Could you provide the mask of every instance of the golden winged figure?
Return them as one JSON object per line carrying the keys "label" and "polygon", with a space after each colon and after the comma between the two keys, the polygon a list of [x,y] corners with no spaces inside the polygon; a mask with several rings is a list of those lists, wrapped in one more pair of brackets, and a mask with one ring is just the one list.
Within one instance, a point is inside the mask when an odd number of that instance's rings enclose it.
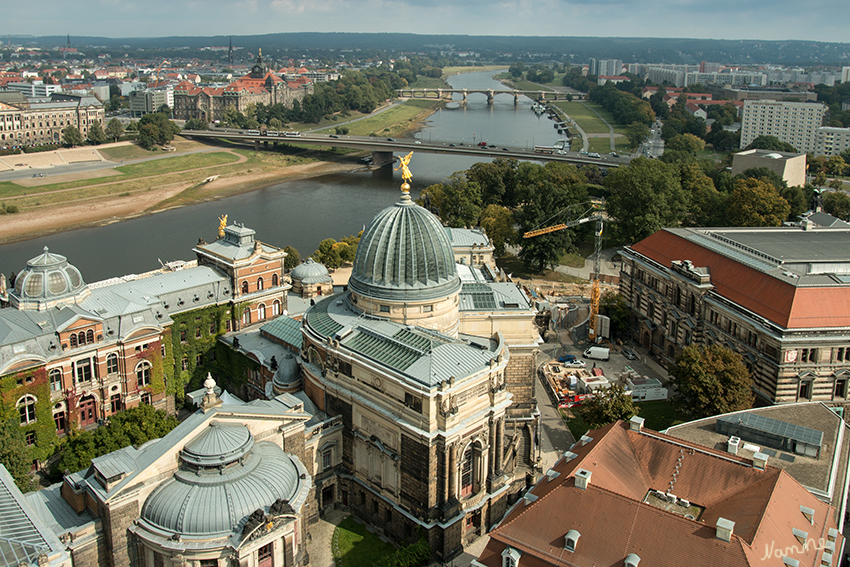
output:
{"label": "golden winged figure", "polygon": [[402,177],[406,184],[412,179],[412,175],[408,166],[408,165],[413,154],[413,150],[410,153],[403,157],[400,157],[399,160],[400,164],[398,168],[395,168],[395,172],[401,169],[402,173]]}
{"label": "golden winged figure", "polygon": [[227,218],[228,218],[226,214],[225,214],[218,218],[220,222],[219,226],[218,235],[219,238],[223,238],[225,235],[225,228],[227,225]]}

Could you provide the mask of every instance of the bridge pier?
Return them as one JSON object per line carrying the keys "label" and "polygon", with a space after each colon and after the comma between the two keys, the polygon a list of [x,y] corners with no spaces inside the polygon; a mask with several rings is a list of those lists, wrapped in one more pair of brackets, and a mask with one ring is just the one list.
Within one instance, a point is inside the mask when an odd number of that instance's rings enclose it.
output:
{"label": "bridge pier", "polygon": [[518,99],[519,95],[518,94],[514,94],[514,106],[517,106],[518,104]]}
{"label": "bridge pier", "polygon": [[494,92],[493,90],[489,90],[488,92],[487,90],[487,103],[492,106],[494,102]]}
{"label": "bridge pier", "polygon": [[543,91],[539,91],[538,96],[538,100],[540,101],[544,101],[545,99],[545,94]]}
{"label": "bridge pier", "polygon": [[269,144],[269,142],[267,141],[263,141],[263,148],[266,150],[268,150]]}
{"label": "bridge pier", "polygon": [[392,164],[394,160],[393,152],[381,151],[372,151],[372,167],[382,167],[386,165]]}
{"label": "bridge pier", "polygon": [[260,151],[260,144],[259,140],[255,140],[254,143],[254,150],[256,151]]}

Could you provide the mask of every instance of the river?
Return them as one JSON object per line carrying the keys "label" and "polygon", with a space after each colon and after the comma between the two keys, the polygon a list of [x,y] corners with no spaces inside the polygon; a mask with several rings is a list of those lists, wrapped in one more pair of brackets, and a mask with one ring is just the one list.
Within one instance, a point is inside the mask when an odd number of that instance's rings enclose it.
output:
{"label": "river", "polygon": [[[86,282],[93,282],[116,276],[148,271],[159,267],[159,261],[194,259],[191,249],[201,237],[210,242],[215,238],[220,214],[227,214],[229,222],[237,221],[255,230],[259,240],[277,246],[293,245],[303,258],[312,253],[322,239],[341,237],[359,232],[377,212],[398,200],[401,174],[386,167],[379,170],[330,175],[301,181],[288,182],[221,200],[184,207],[99,227],[75,230],[0,246],[0,273],[18,272],[46,246],[53,252],[62,255],[79,268]],[[559,137],[550,120],[537,117],[531,110],[532,101],[523,96],[515,107],[511,95],[497,95],[491,107],[483,94],[469,94],[467,106],[451,103],[431,116],[424,127],[416,136],[423,140],[470,144],[483,141],[500,146],[531,147],[535,145],[552,145]],[[481,159],[433,154],[413,155],[410,165],[414,198],[428,185],[443,181],[454,172],[466,169]],[[493,71],[455,75],[447,79],[452,88],[505,88],[492,77]]]}

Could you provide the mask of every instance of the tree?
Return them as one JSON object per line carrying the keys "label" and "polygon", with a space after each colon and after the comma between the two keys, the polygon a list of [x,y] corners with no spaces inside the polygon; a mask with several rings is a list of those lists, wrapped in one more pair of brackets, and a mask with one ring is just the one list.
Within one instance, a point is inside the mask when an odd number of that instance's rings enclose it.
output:
{"label": "tree", "polygon": [[669,148],[673,150],[677,150],[693,154],[703,150],[705,146],[705,142],[701,139],[693,134],[687,133],[683,133],[671,139],[668,144]]}
{"label": "tree", "polygon": [[827,194],[823,198],[824,210],[829,214],[846,221],[850,221],[850,198],[847,194],[839,192],[832,192]]}
{"label": "tree", "polygon": [[515,238],[514,221],[512,212],[508,208],[495,204],[491,204],[486,207],[482,213],[480,221],[480,225],[486,232],[493,244],[496,256],[503,256],[506,244]]}
{"label": "tree", "polygon": [[283,250],[287,255],[284,261],[284,268],[287,272],[300,264],[300,255],[296,248],[292,247],[294,246],[286,245]]}
{"label": "tree", "polygon": [[626,135],[632,148],[636,149],[644,142],[650,138],[651,130],[647,124],[637,122],[633,122],[626,127]]}
{"label": "tree", "polygon": [[79,145],[82,145],[83,139],[79,129],[72,125],[69,125],[62,130],[62,138],[65,145],[72,148]]}
{"label": "tree", "polygon": [[209,130],[209,125],[205,119],[201,118],[191,118],[184,123],[183,130]]}
{"label": "tree", "polygon": [[614,291],[607,290],[601,294],[599,309],[599,313],[610,318],[612,330],[618,335],[626,333],[629,329],[630,317],[630,311],[627,304],[620,294]]}
{"label": "tree", "polygon": [[93,145],[98,145],[107,141],[107,137],[100,123],[96,121],[89,127],[87,138],[88,142]]}
{"label": "tree", "polygon": [[0,461],[6,468],[14,480],[18,488],[23,492],[27,492],[33,489],[33,482],[29,474],[31,461],[23,434],[16,413],[3,412],[9,414],[0,423]]}
{"label": "tree", "polygon": [[157,112],[145,115],[140,120],[138,125],[139,129],[139,140],[143,147],[150,149],[157,144],[163,145],[173,140],[174,136],[180,132],[180,128],[171,121],[166,114]]}
{"label": "tree", "polygon": [[328,269],[336,269],[342,265],[342,259],[340,254],[340,250],[335,239],[329,238],[321,241],[317,250],[313,255],[314,260],[325,265]]}
{"label": "tree", "polygon": [[781,190],[780,194],[786,201],[789,205],[790,210],[788,218],[789,221],[797,221],[801,215],[809,209],[809,202],[802,187],[794,186],[796,187],[787,187]]}
{"label": "tree", "polygon": [[797,153],[796,148],[789,144],[781,141],[774,136],[768,135],[760,135],[754,139],[751,143],[744,148],[744,150],[757,149],[776,151],[780,151]]}
{"label": "tree", "polygon": [[479,186],[476,182],[467,180],[463,173],[457,173],[452,175],[448,184],[435,184],[426,188],[421,196],[421,200],[425,207],[435,211],[446,226],[457,228],[476,226],[481,212],[481,191]]}
{"label": "tree", "polygon": [[107,125],[105,132],[105,134],[115,142],[122,136],[124,132],[124,128],[120,121],[116,118],[112,118]]}
{"label": "tree", "polygon": [[661,229],[680,225],[686,214],[689,203],[688,194],[682,189],[676,166],[641,157],[632,161],[629,166],[616,169],[605,178],[604,186],[612,192],[606,204],[607,213],[616,221],[615,231],[623,242],[633,243],[643,239]]}
{"label": "tree", "polygon": [[726,218],[730,226],[747,227],[778,227],[788,218],[791,209],[787,201],[785,201],[775,187],[769,183],[751,178],[737,180],[734,190],[727,200],[726,205]]}
{"label": "tree", "polygon": [[581,417],[591,429],[597,429],[618,420],[629,420],[638,413],[639,409],[635,407],[631,395],[627,395],[622,384],[615,383],[605,390],[597,390],[594,395],[584,400],[579,412]]}
{"label": "tree", "polygon": [[699,346],[693,345],[686,347],[676,359],[675,364],[669,369],[670,381],[674,391],[673,402],[683,411],[695,419],[747,409],[753,406],[754,396],[752,388],[752,377],[742,361],[741,355],[716,344],[707,346]]}

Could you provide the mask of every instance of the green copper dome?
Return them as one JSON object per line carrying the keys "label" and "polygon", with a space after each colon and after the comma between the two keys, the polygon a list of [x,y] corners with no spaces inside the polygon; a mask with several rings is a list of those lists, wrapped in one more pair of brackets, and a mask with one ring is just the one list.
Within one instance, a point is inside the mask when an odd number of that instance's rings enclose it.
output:
{"label": "green copper dome", "polygon": [[461,284],[456,268],[452,247],[439,220],[431,213],[412,202],[408,194],[404,193],[400,201],[378,213],[363,233],[359,243],[349,284],[350,289],[354,292],[367,297],[397,301],[416,301],[442,298],[459,291]]}

